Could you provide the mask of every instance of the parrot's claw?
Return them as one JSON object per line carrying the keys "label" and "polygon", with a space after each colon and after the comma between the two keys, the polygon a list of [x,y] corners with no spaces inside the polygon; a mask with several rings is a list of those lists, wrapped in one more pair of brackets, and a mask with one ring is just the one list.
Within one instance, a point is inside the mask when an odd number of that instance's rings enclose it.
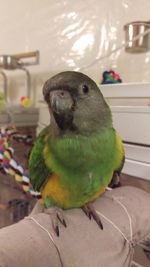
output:
{"label": "parrot's claw", "polygon": [[52,226],[54,230],[54,231],[58,237],[60,234],[59,227],[59,223],[61,223],[66,229],[67,225],[63,215],[63,211],[59,208],[55,207],[56,208],[51,208],[45,209],[45,213],[49,214],[51,219]]}
{"label": "parrot's claw", "polygon": [[103,229],[103,225],[99,216],[95,210],[93,205],[90,203],[87,204],[82,207],[82,209],[86,215],[87,215],[90,220],[91,220],[92,216],[93,218],[101,229],[102,231]]}
{"label": "parrot's claw", "polygon": [[109,187],[113,189],[121,186],[120,177],[120,175],[116,172],[114,172],[112,179],[109,185]]}

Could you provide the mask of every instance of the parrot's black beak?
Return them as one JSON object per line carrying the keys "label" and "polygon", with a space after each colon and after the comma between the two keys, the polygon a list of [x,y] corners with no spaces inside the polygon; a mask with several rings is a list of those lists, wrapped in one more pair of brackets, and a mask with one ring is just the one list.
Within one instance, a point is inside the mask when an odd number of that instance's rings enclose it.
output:
{"label": "parrot's black beak", "polygon": [[60,114],[65,114],[71,111],[71,110],[73,106],[73,100],[69,92],[64,90],[55,90],[50,92],[50,102],[51,108],[55,113]]}
{"label": "parrot's black beak", "polygon": [[72,98],[70,93],[66,90],[54,90],[50,92],[50,107],[56,121],[58,125],[61,129],[64,129],[69,128],[72,123],[73,117],[73,113],[74,103],[73,98]]}

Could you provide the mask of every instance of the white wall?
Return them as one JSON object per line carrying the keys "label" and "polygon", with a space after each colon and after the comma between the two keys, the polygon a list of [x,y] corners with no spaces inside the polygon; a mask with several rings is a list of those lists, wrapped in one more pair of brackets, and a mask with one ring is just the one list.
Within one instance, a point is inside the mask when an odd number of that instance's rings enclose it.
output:
{"label": "white wall", "polygon": [[[121,44],[124,39],[123,25],[131,21],[138,20],[150,20],[150,1],[144,0],[85,0],[41,0],[0,0],[0,23],[1,27],[0,34],[0,54],[10,54],[20,52],[36,50],[40,50],[40,65],[29,68],[33,76],[33,89],[38,92],[36,95],[37,100],[43,81],[53,74],[57,72],[70,69],[74,69],[90,63],[98,56],[102,56]],[[102,71],[106,69],[112,68],[118,72],[125,82],[133,82],[150,81],[150,53],[134,55],[128,54],[123,50],[115,54],[111,55],[108,59],[102,61],[85,72],[97,81],[99,81]],[[21,72],[17,71],[13,72],[7,72],[10,77],[10,95],[12,100],[17,99],[21,95],[26,94],[24,87],[24,81]]]}

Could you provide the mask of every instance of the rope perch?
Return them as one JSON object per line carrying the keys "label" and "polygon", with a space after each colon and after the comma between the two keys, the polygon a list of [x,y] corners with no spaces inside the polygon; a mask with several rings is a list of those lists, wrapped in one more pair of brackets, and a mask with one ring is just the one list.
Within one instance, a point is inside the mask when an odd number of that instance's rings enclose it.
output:
{"label": "rope perch", "polygon": [[16,133],[16,131],[15,127],[10,127],[12,126],[8,127],[2,127],[0,130],[0,166],[4,173],[4,174],[12,176],[20,187],[21,187],[23,191],[27,193],[28,192],[34,197],[40,198],[40,193],[33,190],[28,174],[26,173],[25,172],[24,168],[15,160],[13,156],[14,154],[14,150],[13,148],[9,146],[9,138]]}

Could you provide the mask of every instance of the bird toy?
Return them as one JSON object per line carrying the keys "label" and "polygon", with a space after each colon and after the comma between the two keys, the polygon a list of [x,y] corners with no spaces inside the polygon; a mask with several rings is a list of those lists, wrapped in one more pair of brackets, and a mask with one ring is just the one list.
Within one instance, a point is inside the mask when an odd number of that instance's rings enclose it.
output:
{"label": "bird toy", "polygon": [[8,141],[10,136],[15,134],[16,133],[16,129],[13,127],[7,127],[5,128],[1,128],[0,131],[0,162],[1,170],[5,173],[3,174],[7,174],[15,178],[15,180],[19,186],[20,187],[21,187],[23,191],[27,193],[28,192],[33,196],[38,198],[40,197],[40,193],[34,191],[31,184],[27,173],[25,173],[25,171],[23,167],[19,164],[17,162],[14,158],[13,156],[14,154],[14,150],[11,146],[10,148]]}
{"label": "bird toy", "polygon": [[22,96],[20,99],[21,105],[26,108],[29,108],[32,104],[32,102],[30,98],[26,96]]}
{"label": "bird toy", "polygon": [[109,71],[104,71],[102,77],[103,75],[103,78],[101,82],[101,84],[109,84],[122,83],[122,79],[121,81],[119,74],[115,73],[115,72],[111,70]]}

